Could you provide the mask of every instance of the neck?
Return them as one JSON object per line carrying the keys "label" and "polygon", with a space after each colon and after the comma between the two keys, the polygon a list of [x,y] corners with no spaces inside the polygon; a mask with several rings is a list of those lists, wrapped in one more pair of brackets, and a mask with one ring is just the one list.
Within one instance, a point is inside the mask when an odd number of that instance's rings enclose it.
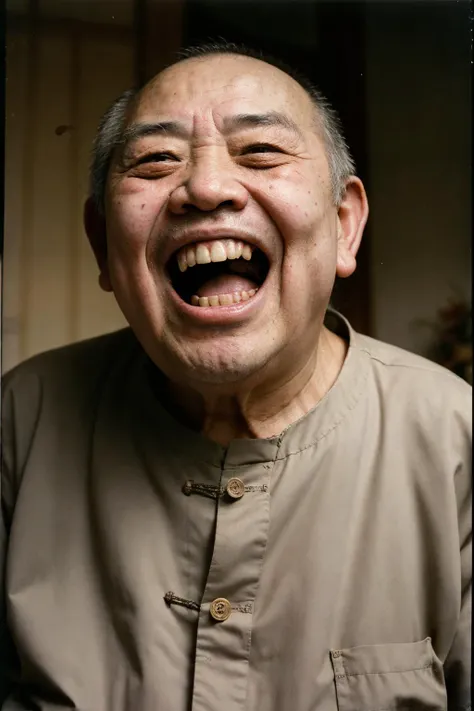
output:
{"label": "neck", "polygon": [[328,392],[337,378],[344,362],[348,346],[343,339],[323,327],[316,346],[298,368],[266,379],[260,374],[255,384],[249,383],[233,390],[209,389],[199,391],[181,384],[169,382],[165,406],[178,420],[212,440],[224,446],[228,445],[231,440],[239,438],[267,438],[279,435],[288,427],[308,413]]}

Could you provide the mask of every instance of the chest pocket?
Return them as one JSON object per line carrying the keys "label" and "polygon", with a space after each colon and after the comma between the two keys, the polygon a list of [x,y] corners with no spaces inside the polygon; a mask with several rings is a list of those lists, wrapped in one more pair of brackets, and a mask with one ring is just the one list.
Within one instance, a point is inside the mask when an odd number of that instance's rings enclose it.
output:
{"label": "chest pocket", "polygon": [[338,711],[446,711],[447,703],[442,664],[433,650],[430,637],[422,641],[414,643],[390,644],[363,646],[337,650],[333,650],[331,654],[337,697]]}

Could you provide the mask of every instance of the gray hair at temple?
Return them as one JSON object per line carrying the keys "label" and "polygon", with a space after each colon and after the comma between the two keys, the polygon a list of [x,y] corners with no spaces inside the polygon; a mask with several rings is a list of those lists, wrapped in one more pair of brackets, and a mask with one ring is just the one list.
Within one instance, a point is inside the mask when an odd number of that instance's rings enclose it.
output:
{"label": "gray hair at temple", "polygon": [[[340,120],[336,112],[322,93],[303,75],[279,60],[243,46],[227,42],[217,42],[189,48],[179,53],[177,63],[186,59],[222,54],[229,54],[245,56],[261,60],[280,69],[294,79],[308,94],[317,110],[318,126],[325,144],[331,179],[333,198],[336,205],[340,204],[344,196],[346,180],[355,173],[355,165],[344,137]],[[90,195],[99,211],[103,214],[107,177],[113,153],[122,140],[128,110],[135,97],[139,94],[140,88],[127,90],[114,102],[101,119],[93,146],[90,174]]]}

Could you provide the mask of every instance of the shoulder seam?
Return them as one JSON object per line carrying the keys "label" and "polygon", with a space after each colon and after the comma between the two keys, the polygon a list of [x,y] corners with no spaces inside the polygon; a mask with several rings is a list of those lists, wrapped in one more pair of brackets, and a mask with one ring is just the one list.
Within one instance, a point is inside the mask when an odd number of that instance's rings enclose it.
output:
{"label": "shoulder seam", "polygon": [[[399,368],[417,370],[438,375],[447,379],[452,380],[465,382],[455,374],[439,365],[434,363],[431,368],[428,364],[425,366],[414,363],[388,362],[379,357],[367,349],[358,347],[358,350],[365,353],[373,360],[385,366],[393,368]],[[466,386],[470,384],[466,382]]]}

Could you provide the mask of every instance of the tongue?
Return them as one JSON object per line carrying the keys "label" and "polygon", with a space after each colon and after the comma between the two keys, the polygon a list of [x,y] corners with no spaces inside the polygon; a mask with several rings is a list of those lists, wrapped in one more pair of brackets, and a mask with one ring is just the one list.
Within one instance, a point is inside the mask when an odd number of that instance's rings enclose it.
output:
{"label": "tongue", "polygon": [[221,274],[205,282],[199,289],[196,295],[201,297],[225,294],[230,294],[243,291],[249,291],[258,287],[257,283],[245,276],[234,274]]}

